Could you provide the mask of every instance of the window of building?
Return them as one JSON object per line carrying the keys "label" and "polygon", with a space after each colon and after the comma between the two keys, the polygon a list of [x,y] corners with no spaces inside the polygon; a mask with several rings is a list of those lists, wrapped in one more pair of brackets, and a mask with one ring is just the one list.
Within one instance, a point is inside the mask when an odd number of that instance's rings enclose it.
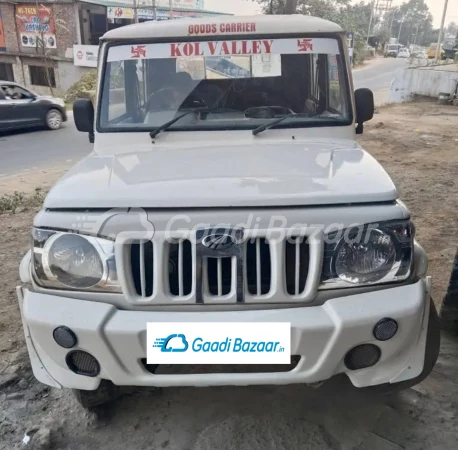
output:
{"label": "window of building", "polygon": [[36,66],[28,65],[29,68],[31,84],[37,86],[42,86],[49,87],[49,85],[54,88],[56,87],[54,68],[47,68],[48,72],[49,82],[46,75],[46,67],[40,66]]}
{"label": "window of building", "polygon": [[10,81],[14,82],[14,77],[12,64],[8,63],[0,63],[0,80],[9,81]]}

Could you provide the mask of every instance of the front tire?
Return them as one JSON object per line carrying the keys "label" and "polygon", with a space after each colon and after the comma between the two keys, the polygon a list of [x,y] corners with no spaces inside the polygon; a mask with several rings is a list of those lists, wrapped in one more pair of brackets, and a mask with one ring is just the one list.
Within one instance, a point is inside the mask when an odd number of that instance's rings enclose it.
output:
{"label": "front tire", "polygon": [[61,112],[57,109],[52,109],[47,112],[45,120],[45,124],[47,128],[51,130],[55,130],[59,129],[62,125],[63,121],[63,116]]}
{"label": "front tire", "polygon": [[116,400],[120,395],[119,388],[110,381],[106,380],[101,380],[99,387],[95,390],[90,391],[86,390],[73,389],[73,392],[79,404],[85,409],[90,410],[96,407],[109,402]]}

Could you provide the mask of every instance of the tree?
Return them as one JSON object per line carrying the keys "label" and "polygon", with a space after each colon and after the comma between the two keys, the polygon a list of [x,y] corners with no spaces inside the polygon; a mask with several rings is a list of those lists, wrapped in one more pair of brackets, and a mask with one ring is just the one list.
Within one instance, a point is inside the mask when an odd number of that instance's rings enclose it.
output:
{"label": "tree", "polygon": [[400,43],[407,45],[411,44],[428,45],[433,41],[430,40],[433,35],[433,17],[429,10],[425,0],[409,0],[401,5],[395,12],[393,19],[392,36],[396,37],[399,36]]}

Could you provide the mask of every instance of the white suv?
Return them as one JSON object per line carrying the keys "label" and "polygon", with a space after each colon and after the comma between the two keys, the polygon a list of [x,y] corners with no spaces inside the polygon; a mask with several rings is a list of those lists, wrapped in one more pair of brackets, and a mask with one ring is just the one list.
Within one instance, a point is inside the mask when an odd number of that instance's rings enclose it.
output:
{"label": "white suv", "polygon": [[[421,381],[433,368],[439,349],[437,314],[431,299],[426,254],[414,239],[415,230],[408,212],[387,173],[354,139],[373,114],[373,95],[368,89],[353,90],[344,34],[338,25],[314,17],[298,16],[231,17],[138,24],[111,30],[101,39],[97,108],[88,100],[78,100],[73,107],[77,129],[88,133],[95,150],[72,169],[52,188],[34,222],[32,249],[21,263],[21,280],[29,284],[18,289],[26,340],[35,377],[54,388],[74,388],[84,406],[93,406],[115,396],[118,386],[190,386],[316,383],[344,372],[356,387],[403,388]],[[226,365],[234,355],[216,358],[203,372],[192,363],[196,340],[173,353],[167,342],[180,331],[170,329],[170,337],[154,336],[154,329],[167,328],[169,323],[227,328],[228,323],[238,332],[267,323],[274,340],[279,324],[286,325],[288,345],[278,347],[286,364]],[[250,345],[254,363],[266,345]],[[223,346],[208,342],[207,350],[220,351]],[[162,364],[168,355],[178,363]]]}

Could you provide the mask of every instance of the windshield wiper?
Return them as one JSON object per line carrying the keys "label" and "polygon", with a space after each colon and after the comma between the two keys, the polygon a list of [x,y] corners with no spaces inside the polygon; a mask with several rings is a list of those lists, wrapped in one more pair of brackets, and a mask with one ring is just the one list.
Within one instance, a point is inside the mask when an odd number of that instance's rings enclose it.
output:
{"label": "windshield wiper", "polygon": [[167,130],[171,126],[177,122],[182,118],[192,113],[196,113],[227,112],[227,111],[232,112],[240,112],[237,110],[226,108],[208,108],[202,107],[204,108],[197,108],[189,110],[169,121],[161,125],[152,131],[150,132],[150,136],[153,140],[160,132]]}
{"label": "windshield wiper", "polygon": [[192,113],[197,112],[194,110],[190,110],[192,111],[186,111],[185,113],[181,114],[173,119],[161,125],[154,130],[150,132],[150,136],[153,140],[160,132],[164,131],[184,117]]}
{"label": "windshield wiper", "polygon": [[306,113],[297,113],[293,114],[289,114],[276,119],[266,124],[264,124],[256,128],[251,132],[255,136],[264,131],[269,129],[274,126],[284,121],[285,119],[293,117],[306,117],[312,120],[321,119],[327,119],[331,121],[341,121],[341,118],[334,117],[330,116],[311,116]]}

